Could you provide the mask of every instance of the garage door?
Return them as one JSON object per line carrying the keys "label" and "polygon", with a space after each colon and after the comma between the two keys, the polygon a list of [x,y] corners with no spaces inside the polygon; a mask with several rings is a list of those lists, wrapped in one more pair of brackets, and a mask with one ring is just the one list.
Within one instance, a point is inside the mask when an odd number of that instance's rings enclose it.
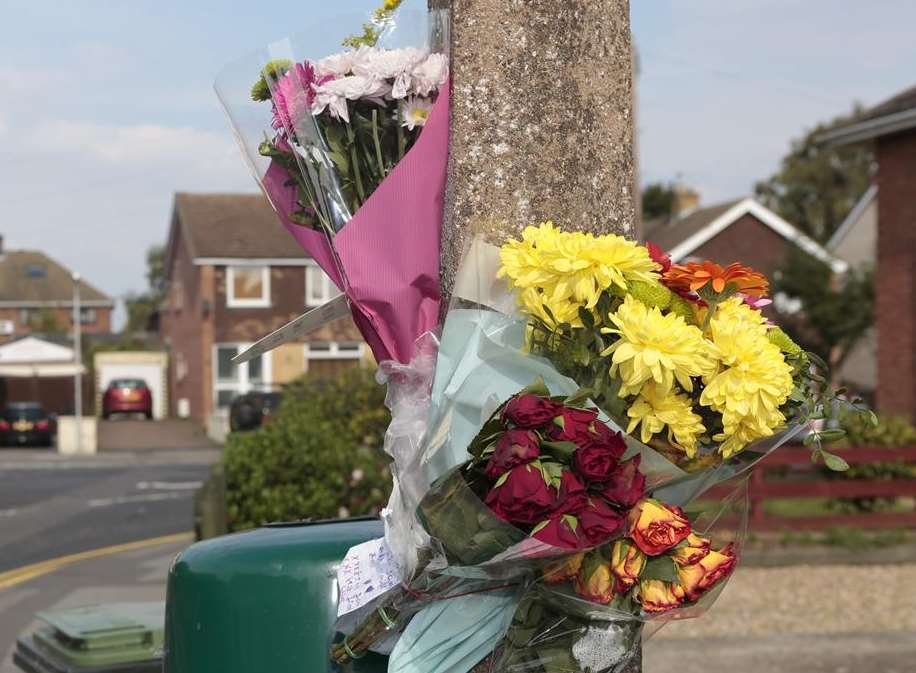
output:
{"label": "garage door", "polygon": [[112,380],[124,378],[138,378],[144,380],[151,392],[154,418],[159,419],[166,417],[165,398],[163,388],[164,373],[160,364],[130,363],[104,363],[99,368],[99,390],[104,391]]}

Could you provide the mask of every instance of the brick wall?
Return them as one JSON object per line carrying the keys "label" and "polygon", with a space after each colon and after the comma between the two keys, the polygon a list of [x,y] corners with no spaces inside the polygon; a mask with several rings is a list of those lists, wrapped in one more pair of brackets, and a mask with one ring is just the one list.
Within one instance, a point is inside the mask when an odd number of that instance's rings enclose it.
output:
{"label": "brick wall", "polygon": [[880,410],[892,414],[906,416],[916,421],[916,131],[911,131],[880,138],[877,143],[878,173],[878,238],[875,280],[876,302],[876,322],[878,334],[878,378],[877,403]]}
{"label": "brick wall", "polygon": [[714,261],[724,266],[736,261],[751,267],[772,278],[773,272],[783,264],[788,254],[791,243],[764,224],[748,213],[694,251],[691,256]]}

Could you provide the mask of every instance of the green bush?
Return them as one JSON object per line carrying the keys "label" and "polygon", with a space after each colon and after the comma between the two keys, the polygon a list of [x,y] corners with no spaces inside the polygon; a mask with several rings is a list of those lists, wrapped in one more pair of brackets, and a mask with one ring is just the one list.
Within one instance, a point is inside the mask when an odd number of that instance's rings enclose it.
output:
{"label": "green bush", "polygon": [[[871,422],[866,414],[848,413],[839,420],[846,433],[844,443],[850,447],[876,448],[880,447],[897,448],[916,447],[916,429],[904,418],[878,415],[876,425]],[[898,461],[855,465],[851,465],[848,471],[830,474],[831,478],[866,480],[916,479],[916,465]],[[898,498],[873,497],[840,498],[833,502],[835,509],[846,512],[894,511],[898,505]]]}
{"label": "green bush", "polygon": [[375,382],[373,371],[352,367],[333,379],[303,379],[285,388],[283,404],[269,422],[254,432],[233,434],[228,437],[223,458],[226,478],[226,497],[230,530],[240,530],[259,526],[267,522],[334,518],[377,513],[386,503],[392,487],[387,455],[381,449],[390,416],[384,405],[385,389]]}

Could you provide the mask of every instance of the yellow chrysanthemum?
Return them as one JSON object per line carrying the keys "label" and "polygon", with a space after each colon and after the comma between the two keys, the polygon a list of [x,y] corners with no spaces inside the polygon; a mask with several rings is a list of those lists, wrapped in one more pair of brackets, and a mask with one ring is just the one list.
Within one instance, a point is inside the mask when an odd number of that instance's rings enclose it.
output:
{"label": "yellow chrysanthemum", "polygon": [[655,381],[660,395],[667,395],[676,381],[688,392],[693,390],[692,377],[708,375],[715,371],[716,365],[708,344],[699,328],[687,324],[682,317],[672,314],[664,314],[657,308],[650,309],[631,296],[627,296],[617,311],[608,318],[615,328],[603,328],[601,332],[616,334],[620,338],[602,352],[604,356],[613,355],[610,375],[622,379],[620,397],[636,394],[647,381]]}
{"label": "yellow chrysanthemum", "polygon": [[685,395],[672,390],[666,395],[659,394],[658,387],[650,382],[642,388],[639,395],[626,412],[631,419],[626,432],[631,433],[640,425],[640,438],[643,443],[649,442],[653,435],[662,432],[667,425],[669,442],[684,450],[688,457],[692,458],[696,455],[697,439],[705,430],[701,417],[693,411],[692,401]]}
{"label": "yellow chrysanthemum", "polygon": [[793,390],[792,370],[778,347],[769,341],[765,319],[759,312],[743,303],[740,298],[733,298],[721,304],[710,322],[709,333],[722,367],[716,374],[707,377],[706,385],[699,402],[722,414],[723,433],[713,438],[722,442],[720,450],[725,458],[741,450],[753,440],[772,435],[776,428],[785,423],[785,417],[779,410]]}
{"label": "yellow chrysanthemum", "polygon": [[499,277],[508,277],[510,287],[524,290],[534,290],[538,293],[521,297],[522,307],[532,313],[531,299],[538,298],[553,312],[575,317],[570,322],[578,325],[578,307],[593,308],[602,292],[614,285],[626,291],[628,281],[636,280],[657,283],[659,266],[650,257],[646,248],[616,235],[597,236],[579,232],[564,232],[554,227],[551,221],[537,227],[529,226],[522,232],[522,241],[510,240],[500,250],[502,265],[498,273]]}

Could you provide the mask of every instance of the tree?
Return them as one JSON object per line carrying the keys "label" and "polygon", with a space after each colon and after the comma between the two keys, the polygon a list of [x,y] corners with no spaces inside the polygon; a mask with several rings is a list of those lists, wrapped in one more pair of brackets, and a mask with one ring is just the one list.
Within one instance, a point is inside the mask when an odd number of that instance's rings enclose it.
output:
{"label": "tree", "polygon": [[61,324],[56,313],[52,310],[48,308],[42,308],[36,312],[31,313],[29,317],[29,328],[31,332],[52,336],[53,335],[64,335],[67,331],[65,326]]}
{"label": "tree", "polygon": [[869,269],[853,269],[841,276],[834,275],[829,265],[794,246],[787,262],[774,276],[773,292],[776,299],[775,306],[781,324],[802,347],[817,354],[828,364],[834,377],[848,357],[856,343],[872,325],[874,299],[871,273]]}
{"label": "tree", "polygon": [[128,316],[126,332],[134,332],[153,331],[157,328],[159,307],[164,297],[165,276],[164,261],[164,248],[160,246],[153,246],[148,249],[146,257],[147,265],[146,277],[148,286],[147,290],[141,293],[131,293],[126,296],[125,300]]}
{"label": "tree", "polygon": [[642,211],[644,220],[651,220],[660,217],[670,217],[674,209],[676,197],[675,185],[672,183],[666,183],[658,182],[649,184],[643,189],[642,196]]}
{"label": "tree", "polygon": [[[791,143],[791,150],[782,160],[779,171],[766,180],[755,184],[756,196],[766,205],[822,244],[828,240],[869,186],[874,170],[874,158],[870,149],[862,145],[826,146],[818,142],[818,138],[826,131],[849,120],[849,116],[838,118],[828,123],[822,123]],[[856,115],[861,109],[856,105],[851,116]]]}

